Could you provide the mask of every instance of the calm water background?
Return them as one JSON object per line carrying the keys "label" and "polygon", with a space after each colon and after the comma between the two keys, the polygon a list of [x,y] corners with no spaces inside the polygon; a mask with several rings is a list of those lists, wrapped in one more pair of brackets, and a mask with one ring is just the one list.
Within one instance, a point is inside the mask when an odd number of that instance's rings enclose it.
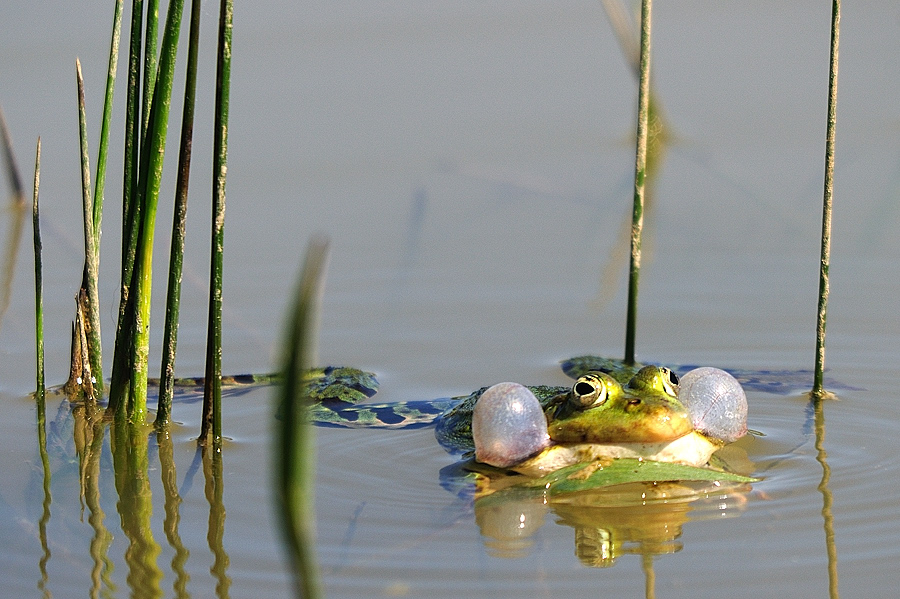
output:
{"label": "calm water background", "polygon": [[[383,402],[457,395],[498,380],[567,384],[556,361],[580,353],[620,356],[623,347],[626,269],[620,238],[630,209],[635,83],[598,2],[349,2],[299,6],[288,3],[236,7],[227,218],[224,368],[233,373],[271,369],[286,304],[306,242],[315,231],[329,234],[333,248],[321,330],[321,362],[355,364],[379,373]],[[897,315],[900,209],[900,81],[894,59],[900,50],[900,8],[890,1],[843,6],[834,236],[828,350],[830,376],[853,388],[825,407],[827,463],[832,475],[823,495],[806,399],[751,393],[750,427],[768,435],[744,444],[766,476],[741,504],[707,502],[682,525],[679,552],[654,559],[651,576],[638,556],[623,555],[611,569],[587,568],[573,554],[573,529],[559,513],[532,516],[543,523],[515,557],[499,557],[477,525],[470,501],[441,486],[440,470],[455,461],[435,444],[431,431],[319,430],[318,528],[320,555],[329,596],[643,596],[648,576],[660,597],[825,596],[829,591],[823,497],[831,496],[840,597],[893,596],[897,583],[898,544],[896,364],[900,355],[900,319]],[[750,368],[811,369],[814,345],[830,2],[697,2],[658,5],[654,13],[654,82],[675,134],[656,184],[654,208],[648,216],[637,347],[642,360]],[[96,141],[112,8],[48,2],[5,7],[0,14],[0,95],[26,181],[37,136],[43,136],[42,194],[48,381],[64,380],[72,307],[82,262],[73,58],[80,56],[85,71],[91,139]],[[41,473],[34,426],[31,257],[23,242],[10,307],[0,330],[0,539],[3,595],[32,597],[39,593]],[[225,409],[225,534],[230,596],[288,596],[289,588],[272,519],[268,474],[270,390],[234,398]],[[201,77],[178,371],[186,375],[202,373],[205,336],[214,29],[217,5],[205,3],[206,76]],[[57,597],[84,596],[91,588],[90,528],[82,508],[71,442],[63,433],[55,450],[47,588]],[[199,405],[177,408],[176,459],[192,597],[214,594],[202,474],[191,471]],[[111,349],[116,303],[120,135],[114,132],[103,239],[104,339]],[[112,473],[105,464],[102,502],[112,533],[112,597],[129,595]],[[159,506],[152,518],[167,595],[173,584]],[[169,213],[160,208],[157,271],[167,258]],[[155,468],[150,475],[157,500],[162,494]]]}

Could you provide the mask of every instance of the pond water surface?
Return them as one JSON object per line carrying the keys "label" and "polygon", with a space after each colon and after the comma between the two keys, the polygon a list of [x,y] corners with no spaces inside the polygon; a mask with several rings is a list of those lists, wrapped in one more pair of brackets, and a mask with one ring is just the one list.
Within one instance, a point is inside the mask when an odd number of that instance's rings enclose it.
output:
{"label": "pond water surface", "polygon": [[[558,360],[584,353],[620,357],[624,338],[626,254],[622,234],[631,213],[635,81],[598,2],[362,2],[316,4],[236,5],[228,183],[224,369],[232,373],[269,371],[276,360],[285,309],[307,240],[317,231],[331,236],[332,248],[320,336],[320,362],[358,366],[378,373],[380,402],[455,396],[500,380],[567,385]],[[473,506],[469,490],[447,484],[452,457],[436,444],[432,430],[318,430],[317,546],[326,592],[330,597],[773,596],[888,597],[897,591],[900,526],[896,365],[900,356],[900,236],[900,114],[897,109],[900,9],[892,2],[846,3],[842,22],[835,213],[827,362],[838,398],[816,414],[801,386],[782,396],[750,390],[750,427],[764,435],[739,441],[763,480],[746,490],[693,495],[693,501],[567,505],[515,502],[488,509]],[[673,131],[648,210],[637,341],[640,360],[753,369],[810,369],[813,364],[825,119],[830,2],[694,2],[657,5],[654,14],[654,83]],[[178,404],[171,447],[152,438],[146,450],[147,494],[143,504],[120,501],[108,439],[92,474],[94,493],[82,498],[71,415],[56,399],[48,405],[49,495],[45,495],[33,399],[32,258],[23,240],[0,336],[0,585],[3,596],[290,596],[291,587],[272,510],[270,467],[272,388],[229,396],[224,410],[227,442],[218,465],[198,458],[199,403]],[[65,380],[73,300],[81,270],[79,180],[73,61],[79,55],[85,70],[91,140],[96,139],[111,9],[57,2],[6,7],[0,20],[0,98],[26,181],[37,135],[44,141],[41,185],[48,381]],[[178,374],[202,374],[205,341],[212,63],[217,6],[204,5],[206,73],[200,80]],[[111,349],[116,307],[120,141],[114,134],[103,239],[104,342]],[[160,209],[156,270],[164,271],[171,214]],[[170,501],[181,501],[174,537]],[[7,245],[11,215],[0,221]],[[135,537],[135,513],[147,527]]]}

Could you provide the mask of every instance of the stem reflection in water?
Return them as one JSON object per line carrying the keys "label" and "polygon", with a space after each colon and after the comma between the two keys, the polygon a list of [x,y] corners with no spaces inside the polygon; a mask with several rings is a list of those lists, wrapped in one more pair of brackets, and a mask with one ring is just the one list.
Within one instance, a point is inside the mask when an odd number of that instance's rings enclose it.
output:
{"label": "stem reflection in water", "polygon": [[162,484],[165,496],[164,513],[164,530],[168,543],[174,549],[175,554],[171,562],[172,570],[175,574],[175,580],[173,584],[174,596],[180,598],[189,596],[186,589],[190,577],[185,568],[190,552],[184,545],[181,539],[178,528],[180,520],[180,507],[182,500],[177,488],[177,475],[173,452],[173,444],[167,427],[157,432],[156,438],[159,450],[159,456]]}
{"label": "stem reflection in water", "polygon": [[833,496],[829,486],[831,469],[827,462],[827,453],[824,448],[825,430],[824,404],[829,398],[813,398],[811,400],[814,411],[816,440],[815,445],[817,452],[816,459],[821,464],[823,472],[818,488],[823,498],[822,512],[828,561],[829,597],[833,599],[838,599],[839,595],[838,584],[837,557],[834,528],[834,519],[832,510]]}
{"label": "stem reflection in water", "polygon": [[[180,533],[182,497],[178,484],[174,445],[168,427],[153,431],[153,427],[115,420],[93,401],[77,402],[62,401],[56,420],[51,423],[48,436],[45,394],[36,393],[38,447],[43,473],[43,511],[38,521],[38,534],[42,551],[38,563],[39,577],[36,585],[46,599],[52,596],[51,546],[63,544],[72,555],[88,553],[91,561],[88,596],[93,598],[119,596],[123,577],[127,583],[129,596],[135,598],[171,597],[190,598],[188,561],[191,555]],[[230,561],[224,542],[225,520],[223,464],[221,452],[208,447],[198,448],[193,466],[186,471],[185,484],[188,490],[194,474],[202,465],[205,495],[209,508],[207,540],[212,556],[209,565],[218,598],[229,598],[231,582],[228,572]],[[77,490],[81,504],[81,522],[87,521],[91,532],[86,547],[71,543],[69,539],[55,539],[50,523],[52,499],[51,480],[57,466],[65,486],[70,463],[77,471]],[[154,537],[153,498],[150,475],[158,467],[161,479],[163,512],[162,525],[171,556],[170,567],[161,566],[159,559],[163,549]],[[109,506],[113,498],[103,496],[103,489],[110,489],[110,473],[114,477],[116,509],[127,544],[123,545],[116,525],[108,522],[102,505]],[[67,442],[59,433],[74,442],[74,456],[67,453]],[[116,579],[115,565],[123,563],[126,569]],[[170,577],[171,591],[164,591],[164,577]],[[158,448],[158,464],[154,462],[154,438]],[[65,509],[61,526],[67,530]]]}
{"label": "stem reflection in water", "polygon": [[207,538],[210,549],[214,557],[214,562],[210,570],[216,580],[216,598],[228,598],[231,580],[227,573],[230,560],[223,543],[226,512],[223,500],[223,492],[224,486],[222,456],[221,449],[212,447],[208,444],[201,446],[205,481],[205,494],[210,506]]}
{"label": "stem reflection in water", "polygon": [[51,556],[47,535],[47,527],[49,523],[51,514],[50,507],[52,502],[51,489],[51,474],[49,456],[47,449],[46,422],[46,403],[43,389],[39,388],[36,395],[37,413],[37,423],[38,445],[42,467],[42,487],[43,491],[42,514],[39,521],[39,534],[42,550],[42,555],[39,562],[40,578],[37,586],[41,591],[43,597],[48,598],[52,596],[47,586],[48,578],[47,565]]}
{"label": "stem reflection in water", "polygon": [[163,574],[157,563],[160,547],[153,537],[151,522],[153,504],[148,473],[148,441],[147,429],[143,426],[126,422],[115,422],[110,427],[115,483],[119,498],[117,504],[122,530],[130,542],[124,556],[128,566],[127,582],[135,597],[159,597],[163,595],[160,586]]}
{"label": "stem reflection in water", "polygon": [[90,544],[89,552],[93,561],[91,573],[91,598],[101,596],[101,588],[113,593],[117,589],[112,581],[113,563],[109,556],[109,550],[115,537],[105,525],[105,514],[101,506],[100,479],[102,453],[106,428],[102,413],[92,400],[73,409],[75,447],[79,458],[79,476],[81,496],[89,511],[88,522],[94,532]]}

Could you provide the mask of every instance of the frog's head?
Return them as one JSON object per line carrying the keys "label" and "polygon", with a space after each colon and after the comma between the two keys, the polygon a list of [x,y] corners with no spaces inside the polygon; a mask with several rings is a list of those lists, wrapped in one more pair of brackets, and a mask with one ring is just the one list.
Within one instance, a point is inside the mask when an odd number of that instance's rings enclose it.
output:
{"label": "frog's head", "polygon": [[558,443],[658,443],[676,439],[693,431],[689,413],[676,398],[677,377],[666,368],[649,366],[641,369],[624,388],[609,375],[601,372],[588,372],[576,381],[566,403],[552,417],[548,429],[551,439]]}

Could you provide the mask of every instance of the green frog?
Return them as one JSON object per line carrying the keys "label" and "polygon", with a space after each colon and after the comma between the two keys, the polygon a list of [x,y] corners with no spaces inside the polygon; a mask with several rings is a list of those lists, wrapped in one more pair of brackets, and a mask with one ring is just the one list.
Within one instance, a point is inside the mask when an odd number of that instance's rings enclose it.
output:
{"label": "green frog", "polygon": [[[677,397],[679,379],[671,369],[649,365],[641,368],[623,385],[617,377],[624,378],[631,372],[620,370],[608,372],[590,371],[580,376],[570,389],[559,387],[526,387],[512,383],[503,383],[477,391],[443,413],[437,423],[436,434],[443,447],[465,451],[474,447],[476,461],[533,476],[540,476],[563,467],[582,462],[600,462],[617,458],[636,458],[698,466],[706,464],[713,453],[728,441],[695,429],[693,415]],[[741,434],[746,430],[744,413]]]}
{"label": "green frog", "polygon": [[[373,374],[352,368],[337,367],[311,370],[307,377],[310,419],[317,424],[347,427],[407,428],[435,425],[437,441],[451,453],[474,453],[476,460],[493,466],[537,476],[574,463],[600,461],[623,457],[674,462],[697,466],[706,464],[713,451],[746,433],[746,400],[738,382],[729,376],[744,402],[743,411],[714,416],[729,423],[725,434],[704,423],[712,418],[706,402],[699,409],[679,396],[679,377],[669,368],[651,365],[626,366],[616,360],[578,360],[579,374],[572,387],[548,386],[525,386],[509,383],[486,387],[465,396],[447,399],[380,404],[358,403],[375,394],[378,383]],[[223,381],[237,385],[276,382],[274,377],[245,376]],[[193,379],[176,381],[189,386]],[[589,365],[597,369],[584,370]]]}

